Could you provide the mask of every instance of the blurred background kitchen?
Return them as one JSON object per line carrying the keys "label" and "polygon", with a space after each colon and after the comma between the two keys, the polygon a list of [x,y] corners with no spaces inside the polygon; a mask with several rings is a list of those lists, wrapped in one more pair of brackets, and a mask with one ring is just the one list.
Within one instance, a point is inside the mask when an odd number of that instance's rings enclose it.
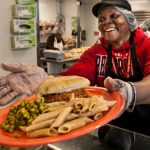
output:
{"label": "blurred background kitchen", "polygon": [[[42,0],[32,1],[24,7],[16,7],[17,3],[17,0],[8,0],[10,1],[1,0],[0,17],[0,40],[1,44],[0,45],[0,62],[23,62],[31,64],[36,64],[42,67],[50,74],[57,74],[58,72],[66,69],[75,62],[86,49],[94,43],[98,42],[98,38],[100,34],[97,27],[97,21],[94,17],[91,12],[92,6],[100,0]],[[46,46],[47,39],[53,30],[58,24],[64,31],[62,35],[63,40],[67,46],[63,51],[46,50],[45,46]],[[130,4],[132,5],[133,11],[138,21],[139,25],[144,21],[150,18],[150,0],[129,0]],[[25,10],[20,12],[17,16],[17,9]],[[7,73],[1,70],[0,71],[1,76]],[[30,7],[33,7],[31,12],[28,10],[31,10]],[[20,16],[18,15],[29,15],[27,16]]]}

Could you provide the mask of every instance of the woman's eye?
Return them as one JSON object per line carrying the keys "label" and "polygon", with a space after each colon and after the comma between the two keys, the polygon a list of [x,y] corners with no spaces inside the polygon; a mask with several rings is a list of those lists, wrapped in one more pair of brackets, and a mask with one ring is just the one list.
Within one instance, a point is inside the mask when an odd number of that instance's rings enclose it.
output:
{"label": "woman's eye", "polygon": [[104,18],[99,18],[98,21],[98,23],[100,23],[104,22]]}
{"label": "woman's eye", "polygon": [[119,17],[121,15],[116,14],[112,14],[110,18],[113,19],[115,19]]}

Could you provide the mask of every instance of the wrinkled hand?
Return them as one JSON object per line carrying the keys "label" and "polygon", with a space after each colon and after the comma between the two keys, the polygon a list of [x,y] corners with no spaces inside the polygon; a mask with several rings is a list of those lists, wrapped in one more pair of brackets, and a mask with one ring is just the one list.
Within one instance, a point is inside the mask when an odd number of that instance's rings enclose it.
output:
{"label": "wrinkled hand", "polygon": [[38,86],[41,82],[43,80],[47,78],[47,75],[45,71],[41,68],[37,66],[33,66],[25,64],[15,64],[3,63],[1,66],[4,70],[12,72],[6,76],[0,77],[0,106],[3,105],[4,105],[12,101],[18,99],[16,100],[22,99],[34,94]]}
{"label": "wrinkled hand", "polygon": [[111,77],[107,77],[104,81],[104,85],[106,89],[107,87],[108,91],[112,92],[110,91],[118,91],[124,96],[126,103],[124,108],[122,112],[124,112],[129,107],[131,102],[133,98],[133,93],[132,86],[127,82],[125,82],[119,79],[112,79]]}

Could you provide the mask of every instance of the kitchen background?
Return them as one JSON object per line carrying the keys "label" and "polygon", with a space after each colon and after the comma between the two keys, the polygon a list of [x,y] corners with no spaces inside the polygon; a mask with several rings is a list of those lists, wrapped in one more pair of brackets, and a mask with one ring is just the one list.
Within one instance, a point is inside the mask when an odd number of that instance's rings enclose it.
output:
{"label": "kitchen background", "polygon": [[[92,6],[96,3],[100,1],[98,0],[82,0],[81,3],[80,8],[76,0],[38,0],[36,3],[37,11],[40,14],[37,13],[36,17],[34,18],[36,22],[35,31],[34,35],[38,35],[39,31],[36,27],[40,24],[38,20],[55,20],[58,15],[61,15],[57,13],[61,10],[61,14],[65,19],[65,28],[66,28],[65,32],[64,37],[66,36],[70,37],[72,33],[72,18],[75,17],[80,16],[80,26],[83,31],[85,31],[86,35],[86,39],[84,42],[84,46],[89,46],[95,42],[97,38],[97,22],[96,18],[94,18],[91,12]],[[7,1],[5,0],[1,0],[0,11],[0,63],[3,62],[23,62],[37,65],[39,57],[37,51],[39,44],[39,43],[35,46],[31,48],[19,49],[12,49],[10,37],[11,37],[10,26],[10,21],[12,18],[11,5],[15,4],[15,0],[11,0]],[[141,21],[147,17],[147,16],[144,17],[145,12],[149,12],[150,4],[150,0],[129,0],[130,4],[132,5],[133,11],[137,17],[140,24]],[[46,39],[46,35],[45,37],[41,35],[42,36],[38,36],[37,43],[38,41],[42,42]],[[0,71],[0,75],[4,75],[8,72],[6,72],[1,69]],[[58,2],[62,4],[61,7],[59,5],[58,7]]]}

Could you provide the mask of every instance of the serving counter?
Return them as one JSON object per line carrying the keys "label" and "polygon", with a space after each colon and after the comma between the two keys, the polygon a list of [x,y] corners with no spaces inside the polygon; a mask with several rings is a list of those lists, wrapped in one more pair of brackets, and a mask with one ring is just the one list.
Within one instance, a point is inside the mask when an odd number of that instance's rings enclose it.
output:
{"label": "serving counter", "polygon": [[[20,148],[18,147],[10,147],[0,146],[0,150],[117,150],[113,148],[108,146],[107,144],[104,144],[100,142],[98,137],[97,134],[97,130],[94,130],[94,131],[88,134],[86,134],[82,136],[72,139],[64,141],[58,143],[54,143],[43,146],[33,147]],[[134,142],[130,150],[150,150],[150,137],[148,136],[133,132],[123,129],[107,124],[113,129],[115,129],[125,134],[130,134],[133,138],[134,136]],[[129,144],[128,139],[125,144],[127,145]],[[118,139],[120,138],[119,136]]]}
{"label": "serving counter", "polygon": [[46,62],[47,64],[47,73],[53,75],[57,74],[62,71],[65,71],[67,69],[76,62],[79,58],[78,57],[65,59],[61,60],[56,60],[43,57],[39,59],[43,62]]}
{"label": "serving counter", "polygon": [[[101,143],[97,135],[97,130],[94,131],[88,134],[81,136],[77,138],[62,142],[58,143],[57,143],[52,144],[61,150],[117,150],[113,148],[106,144]],[[150,137],[148,137],[148,136],[133,132],[120,128],[116,127],[117,126],[107,125],[111,127],[111,128],[123,133],[124,134],[130,134],[133,138],[134,136],[134,142],[130,150],[150,150]],[[126,145],[129,144],[128,139],[126,141]],[[120,138],[122,137],[118,137],[118,139]],[[55,150],[57,150],[56,148]]]}

